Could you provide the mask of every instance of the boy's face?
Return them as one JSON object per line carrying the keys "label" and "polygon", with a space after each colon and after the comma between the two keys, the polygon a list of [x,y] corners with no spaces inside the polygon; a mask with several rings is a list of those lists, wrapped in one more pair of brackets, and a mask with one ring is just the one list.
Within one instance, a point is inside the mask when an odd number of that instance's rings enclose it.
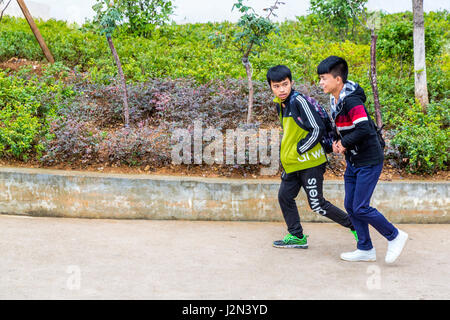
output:
{"label": "boy's face", "polygon": [[294,82],[289,80],[289,78],[287,78],[279,82],[277,82],[271,81],[271,88],[275,96],[279,98],[284,101],[289,95],[291,92]]}
{"label": "boy's face", "polygon": [[319,75],[320,80],[319,84],[323,91],[328,94],[332,94],[339,90],[339,93],[343,84],[342,78],[339,76],[335,77],[330,73],[326,73],[328,74],[323,74]]}

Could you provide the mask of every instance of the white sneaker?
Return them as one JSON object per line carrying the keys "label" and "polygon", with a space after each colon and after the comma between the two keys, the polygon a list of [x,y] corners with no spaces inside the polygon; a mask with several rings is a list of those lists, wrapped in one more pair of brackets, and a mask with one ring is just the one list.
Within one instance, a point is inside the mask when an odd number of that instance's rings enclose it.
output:
{"label": "white sneaker", "polygon": [[386,264],[387,263],[393,263],[398,257],[401,253],[408,239],[408,233],[404,232],[399,229],[399,232],[396,238],[390,241],[388,241],[388,247],[385,259]]}
{"label": "white sneaker", "polygon": [[341,254],[341,259],[347,261],[354,261],[352,262],[359,261],[376,261],[376,252],[375,248],[373,248],[369,250],[363,250],[357,249],[356,251],[350,252],[346,252]]}

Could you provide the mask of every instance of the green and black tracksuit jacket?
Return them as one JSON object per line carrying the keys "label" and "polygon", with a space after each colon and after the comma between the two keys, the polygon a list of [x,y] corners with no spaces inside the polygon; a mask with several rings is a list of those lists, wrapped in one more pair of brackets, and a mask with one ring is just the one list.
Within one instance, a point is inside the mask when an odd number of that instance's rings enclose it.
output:
{"label": "green and black tracksuit jacket", "polygon": [[273,99],[277,106],[277,110],[283,131],[283,136],[280,149],[280,158],[284,171],[288,173],[315,167],[327,162],[324,150],[320,142],[325,131],[325,127],[322,120],[313,106],[298,92],[293,90],[288,98],[282,101],[278,98]]}

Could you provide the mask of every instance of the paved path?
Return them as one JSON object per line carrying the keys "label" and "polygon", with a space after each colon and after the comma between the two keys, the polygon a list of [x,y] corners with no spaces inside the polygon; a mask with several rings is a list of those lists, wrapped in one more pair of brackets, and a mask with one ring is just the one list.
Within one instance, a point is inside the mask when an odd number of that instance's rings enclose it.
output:
{"label": "paved path", "polygon": [[163,221],[145,220],[93,220],[25,217],[0,215],[0,299],[242,299],[450,299],[450,225],[398,225],[409,234],[410,239],[403,254],[393,266],[384,264],[387,242],[372,229],[373,240],[378,254],[378,261],[371,263],[351,263],[339,260],[340,252],[354,250],[355,244],[350,232],[335,224],[323,223],[305,223],[304,228],[309,237],[310,248],[306,250],[273,249],[271,242],[282,237],[285,231],[284,223]]}

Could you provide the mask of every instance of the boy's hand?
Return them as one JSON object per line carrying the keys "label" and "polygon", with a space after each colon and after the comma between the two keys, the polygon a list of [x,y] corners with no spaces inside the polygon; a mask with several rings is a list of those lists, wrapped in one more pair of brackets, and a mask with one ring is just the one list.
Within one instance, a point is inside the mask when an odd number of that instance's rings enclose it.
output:
{"label": "boy's hand", "polygon": [[339,154],[339,150],[337,146],[337,142],[335,141],[333,141],[332,146],[333,152],[337,154],[338,152]]}
{"label": "boy's hand", "polygon": [[333,148],[333,152],[338,154],[340,153],[344,154],[346,150],[346,148],[342,146],[342,144],[340,140],[336,142],[333,142],[332,146]]}
{"label": "boy's hand", "polygon": [[346,150],[345,146],[344,148],[341,142],[341,140],[339,140],[336,144],[337,148],[339,151],[339,153],[345,154]]}

